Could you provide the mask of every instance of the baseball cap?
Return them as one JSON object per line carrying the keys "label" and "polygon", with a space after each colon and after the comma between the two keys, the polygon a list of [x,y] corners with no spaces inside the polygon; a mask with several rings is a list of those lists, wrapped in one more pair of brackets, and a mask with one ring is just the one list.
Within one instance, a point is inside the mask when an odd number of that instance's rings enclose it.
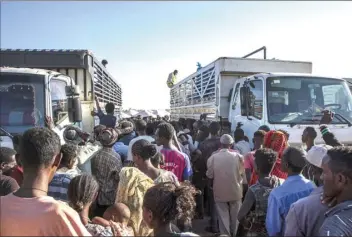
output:
{"label": "baseball cap", "polygon": [[234,140],[231,135],[227,134],[225,134],[221,136],[220,140],[221,144],[228,145],[230,145],[234,143]]}
{"label": "baseball cap", "polygon": [[326,155],[328,150],[332,148],[332,146],[331,146],[323,144],[321,145],[316,145],[314,146],[307,152],[306,159],[309,163],[317,167],[321,168],[322,164],[323,157]]}

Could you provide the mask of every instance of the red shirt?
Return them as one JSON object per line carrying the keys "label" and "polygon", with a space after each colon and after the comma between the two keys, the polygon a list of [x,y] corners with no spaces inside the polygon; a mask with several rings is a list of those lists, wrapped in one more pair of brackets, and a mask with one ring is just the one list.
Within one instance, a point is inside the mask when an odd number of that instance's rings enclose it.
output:
{"label": "red shirt", "polygon": [[160,167],[165,170],[169,171],[175,174],[179,181],[182,182],[184,178],[184,172],[186,172],[186,161],[184,155],[178,151],[169,149],[162,148],[160,152],[163,154],[164,158],[164,165]]}
{"label": "red shirt", "polygon": [[17,182],[20,187],[23,181],[23,168],[19,166],[16,166],[11,170],[10,177],[14,178]]}

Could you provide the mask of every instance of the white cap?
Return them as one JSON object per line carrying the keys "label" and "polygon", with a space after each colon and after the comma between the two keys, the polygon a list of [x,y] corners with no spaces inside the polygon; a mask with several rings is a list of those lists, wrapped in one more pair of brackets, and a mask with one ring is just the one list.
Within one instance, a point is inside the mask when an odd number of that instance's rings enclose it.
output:
{"label": "white cap", "polygon": [[328,150],[332,148],[331,146],[323,144],[324,145],[317,145],[312,147],[307,153],[306,158],[309,163],[317,167],[321,168],[322,164],[323,157],[326,155]]}
{"label": "white cap", "polygon": [[227,134],[223,134],[225,135],[222,135],[220,139],[220,143],[226,145],[230,145],[234,143],[234,140],[231,135]]}

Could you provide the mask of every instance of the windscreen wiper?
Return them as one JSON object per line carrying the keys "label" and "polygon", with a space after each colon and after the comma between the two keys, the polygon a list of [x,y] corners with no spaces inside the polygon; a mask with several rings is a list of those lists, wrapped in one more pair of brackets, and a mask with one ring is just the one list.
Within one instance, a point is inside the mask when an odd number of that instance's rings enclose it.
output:
{"label": "windscreen wiper", "polygon": [[338,117],[338,118],[341,122],[345,121],[350,128],[352,125],[352,124],[347,118],[340,114],[336,113],[334,115]]}
{"label": "windscreen wiper", "polygon": [[13,136],[11,134],[1,127],[0,126],[0,131],[4,133],[4,134],[12,139],[13,139]]}

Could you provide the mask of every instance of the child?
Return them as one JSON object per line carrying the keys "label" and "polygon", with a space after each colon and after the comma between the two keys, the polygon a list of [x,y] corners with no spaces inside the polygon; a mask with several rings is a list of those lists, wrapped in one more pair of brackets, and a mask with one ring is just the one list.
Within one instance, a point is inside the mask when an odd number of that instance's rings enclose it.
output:
{"label": "child", "polygon": [[117,236],[134,236],[134,234],[133,229],[129,226],[128,226],[130,219],[131,214],[129,209],[125,204],[121,203],[115,203],[115,204],[111,206],[104,212],[103,217],[104,218],[96,217],[93,219],[93,223],[101,225],[106,227],[111,226],[113,227],[114,235]]}
{"label": "child", "polygon": [[116,127],[116,123],[117,119],[114,115],[115,107],[116,106],[112,103],[107,103],[105,106],[105,108],[106,114],[103,113],[100,107],[99,102],[97,97],[95,97],[96,104],[98,112],[97,113],[93,111],[92,110],[92,115],[94,116],[98,116],[100,121],[100,125],[103,125],[109,128],[114,128]]}

